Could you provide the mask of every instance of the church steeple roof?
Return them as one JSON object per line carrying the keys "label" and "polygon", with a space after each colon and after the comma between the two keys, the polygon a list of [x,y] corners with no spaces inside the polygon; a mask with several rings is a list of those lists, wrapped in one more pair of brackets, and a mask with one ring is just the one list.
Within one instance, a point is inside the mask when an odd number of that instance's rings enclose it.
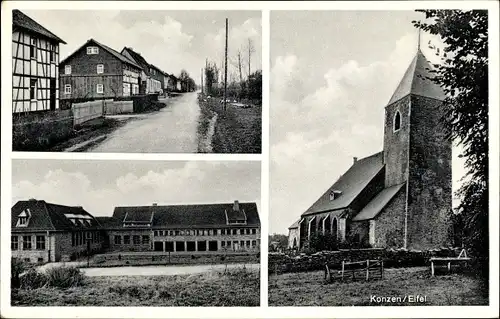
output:
{"label": "church steeple roof", "polygon": [[419,47],[417,52],[405,73],[397,88],[393,94],[388,104],[389,105],[410,94],[418,95],[441,100],[445,100],[445,94],[442,88],[431,80],[429,78],[435,75],[428,70],[433,70],[433,67],[423,54]]}

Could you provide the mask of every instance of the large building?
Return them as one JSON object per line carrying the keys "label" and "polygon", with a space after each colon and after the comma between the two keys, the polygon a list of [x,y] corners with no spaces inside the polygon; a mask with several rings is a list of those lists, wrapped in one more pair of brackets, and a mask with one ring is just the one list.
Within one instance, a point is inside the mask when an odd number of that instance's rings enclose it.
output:
{"label": "large building", "polygon": [[64,206],[48,203],[42,200],[32,199],[18,202],[11,208],[11,246],[12,256],[33,263],[41,263],[55,261],[70,261],[89,252],[93,253],[102,251],[104,240],[104,234],[99,224],[95,218],[81,207]]}
{"label": "large building", "polygon": [[255,203],[239,203],[191,205],[116,207],[112,217],[94,217],[81,207],[74,207],[52,204],[37,200],[18,201],[12,208],[11,242],[12,256],[32,262],[65,261],[72,260],[87,253],[88,248],[90,253],[103,252],[150,252],[180,254],[226,254],[260,252],[260,220]]}
{"label": "large building", "polygon": [[13,97],[12,113],[17,113],[54,110],[59,109],[59,85],[58,81],[59,67],[59,47],[60,43],[67,43],[20,11],[18,10],[13,10],[12,51]]}
{"label": "large building", "polygon": [[124,47],[120,53],[125,56],[129,59],[133,61],[143,69],[140,75],[141,86],[140,87],[140,94],[148,94],[157,93],[161,91],[162,83],[161,85],[162,78],[161,80],[162,75],[158,72],[159,70],[146,61],[146,59],[139,53],[135,51],[129,47]]}
{"label": "large building", "polygon": [[61,100],[87,99],[98,99],[122,97],[139,94],[139,77],[142,70],[140,66],[130,59],[111,48],[90,38],[89,40],[66,58],[60,64],[60,82],[61,92],[60,96]]}
{"label": "large building", "polygon": [[316,234],[330,235],[336,242],[350,241],[364,246],[415,249],[431,249],[452,246],[452,229],[451,216],[452,208],[451,157],[452,143],[445,133],[441,120],[446,106],[443,102],[446,96],[440,87],[430,79],[432,67],[419,49],[385,109],[384,144],[383,151],[362,159],[355,158],[351,168],[322,194],[316,202],[302,215],[297,225],[291,227],[290,235],[298,238],[298,246],[302,247]]}

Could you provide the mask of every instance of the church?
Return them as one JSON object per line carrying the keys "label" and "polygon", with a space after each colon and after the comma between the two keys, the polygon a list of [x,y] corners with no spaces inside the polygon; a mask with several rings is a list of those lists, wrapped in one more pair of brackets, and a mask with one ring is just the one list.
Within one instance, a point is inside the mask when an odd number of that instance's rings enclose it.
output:
{"label": "church", "polygon": [[441,87],[430,80],[432,66],[418,47],[417,52],[385,108],[383,151],[364,158],[354,158],[352,166],[307,209],[295,223],[289,227],[289,248],[302,248],[317,234],[328,235],[337,243],[352,243],[361,247],[401,248],[406,249],[426,250],[452,246],[452,171],[451,167],[452,143],[443,128],[442,118],[445,107],[445,94]]}

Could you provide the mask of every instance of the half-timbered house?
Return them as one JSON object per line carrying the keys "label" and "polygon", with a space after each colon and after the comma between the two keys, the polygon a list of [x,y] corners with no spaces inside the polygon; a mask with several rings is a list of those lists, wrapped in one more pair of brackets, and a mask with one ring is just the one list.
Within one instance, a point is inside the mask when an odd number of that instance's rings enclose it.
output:
{"label": "half-timbered house", "polygon": [[133,61],[142,68],[142,71],[140,77],[141,84],[140,91],[141,94],[148,94],[157,93],[161,91],[161,73],[157,72],[157,68],[148,63],[144,57],[139,53],[135,51],[129,47],[124,47],[120,53]]}
{"label": "half-timbered house", "polygon": [[67,44],[63,40],[23,13],[18,10],[13,10],[12,48],[13,96],[12,113],[18,113],[40,111],[55,110],[59,108],[58,92],[59,90],[58,75],[59,61],[59,47],[60,43]]}

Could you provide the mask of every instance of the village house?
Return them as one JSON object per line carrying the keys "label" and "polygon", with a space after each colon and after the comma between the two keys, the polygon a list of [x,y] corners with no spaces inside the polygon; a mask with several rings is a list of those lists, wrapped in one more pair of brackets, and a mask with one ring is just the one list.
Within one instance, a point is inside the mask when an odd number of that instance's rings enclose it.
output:
{"label": "village house", "polygon": [[169,92],[174,92],[178,91],[177,85],[178,81],[177,76],[176,78],[174,74],[170,74],[169,77],[168,82],[168,86]]}
{"label": "village house", "polygon": [[13,10],[12,31],[12,68],[13,76],[12,81],[13,93],[12,97],[13,101],[12,109],[12,113],[32,112],[39,111],[55,110],[59,108],[59,85],[58,81],[59,67],[59,47],[60,43],[67,44],[64,41],[19,10]]}
{"label": "village house", "polygon": [[31,263],[41,263],[59,261],[69,261],[86,254],[99,252],[102,250],[104,237],[100,226],[94,217],[81,207],[75,207],[52,204],[41,200],[29,199],[31,200],[19,201],[11,208],[11,246],[12,256]]}
{"label": "village house", "polygon": [[32,199],[18,202],[12,207],[11,241],[12,257],[35,263],[72,260],[87,253],[128,251],[185,254],[224,254],[234,252],[243,252],[247,253],[260,251],[260,220],[255,203],[241,203],[190,205],[182,205],[162,206],[116,207],[112,217],[94,217],[82,208],[52,204],[41,200]]}
{"label": "village house", "polygon": [[302,214],[298,224],[290,227],[290,248],[298,237],[298,247],[303,247],[314,236],[318,234],[329,236],[338,243],[347,241],[363,246],[384,247],[425,250],[452,246],[452,225],[451,221],[452,203],[451,176],[451,140],[446,136],[441,120],[444,109],[445,94],[439,86],[430,80],[432,67],[419,49],[385,109],[384,144],[383,151],[361,159],[354,158],[352,166],[332,186],[328,188],[310,208]]}
{"label": "village house", "polygon": [[152,64],[150,64],[150,71],[151,77],[154,81],[152,83],[152,87],[151,89],[152,93],[162,93],[166,90],[164,85],[165,81],[164,72],[159,68]]}
{"label": "village house", "polygon": [[141,68],[133,61],[122,55],[115,50],[93,39],[89,39],[88,41],[67,57],[60,64],[60,84],[61,90],[60,97],[62,102],[77,99],[101,99],[132,96],[139,93],[139,79]]}
{"label": "village house", "polygon": [[120,53],[133,61],[143,69],[140,76],[141,84],[140,90],[140,94],[150,94],[157,93],[161,91],[161,83],[162,81],[160,73],[158,73],[159,70],[146,61],[144,57],[139,53],[135,52],[132,48],[128,47],[124,47]]}
{"label": "village house", "polygon": [[258,252],[260,248],[260,221],[255,203],[240,203],[236,201],[232,204],[178,205],[170,206],[159,206],[155,204],[151,206],[127,207],[116,207],[112,217],[101,220],[109,235],[110,251],[152,251],[190,254],[195,253],[217,253],[238,251],[243,252]]}

